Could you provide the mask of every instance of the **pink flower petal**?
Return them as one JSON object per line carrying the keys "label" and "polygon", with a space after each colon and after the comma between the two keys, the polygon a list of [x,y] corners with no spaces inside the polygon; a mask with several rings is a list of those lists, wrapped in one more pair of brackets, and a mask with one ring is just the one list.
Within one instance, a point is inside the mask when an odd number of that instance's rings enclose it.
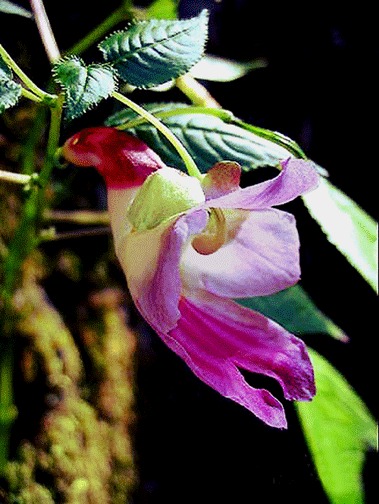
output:
{"label": "pink flower petal", "polygon": [[229,300],[219,298],[209,294],[197,299],[181,298],[179,304],[181,316],[176,327],[167,334],[158,332],[167,345],[181,357],[198,377],[224,396],[231,399],[245,407],[266,423],[275,427],[286,428],[285,414],[282,404],[266,390],[256,389],[248,385],[239,370],[241,368],[275,378],[282,386],[286,399],[310,400],[315,393],[314,381],[312,367],[303,342],[286,331],[277,324],[258,313],[240,306]]}
{"label": "pink flower petal", "polygon": [[292,158],[282,162],[282,172],[275,178],[208,201],[209,207],[222,208],[261,209],[283,204],[292,200],[300,195],[316,188],[319,182],[319,175],[311,162]]}
{"label": "pink flower petal", "polygon": [[126,276],[129,289],[137,307],[146,320],[155,330],[167,332],[175,326],[180,314],[178,307],[181,290],[180,261],[183,246],[191,234],[197,234],[207,225],[207,212],[203,209],[197,209],[181,216],[176,216],[153,229],[143,232],[132,232],[124,237],[119,243],[116,252]]}
{"label": "pink flower petal", "polygon": [[229,241],[215,252],[208,255],[199,254],[189,243],[183,254],[181,266],[184,287],[188,292],[192,290],[205,290],[224,297],[238,298],[268,295],[279,291],[293,285],[298,281],[300,276],[299,257],[299,240],[294,218],[291,214],[275,209],[251,211],[235,210],[224,211],[230,237]]}

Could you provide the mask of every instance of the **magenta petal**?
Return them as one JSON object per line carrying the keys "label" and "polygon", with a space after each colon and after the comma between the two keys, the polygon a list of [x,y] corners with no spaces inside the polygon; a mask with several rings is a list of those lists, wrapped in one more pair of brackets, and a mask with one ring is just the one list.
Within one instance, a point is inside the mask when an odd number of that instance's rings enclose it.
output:
{"label": "magenta petal", "polygon": [[[249,212],[245,211],[225,211],[226,221],[236,221],[235,228],[230,230],[235,236],[217,251],[208,255],[202,255],[189,245],[182,256],[183,285],[186,291],[195,290],[206,290],[220,296],[234,298],[252,297],[272,294],[294,285],[300,278],[299,255],[299,240],[294,218],[291,214],[275,209],[266,209]],[[237,221],[240,214],[240,222]]]}
{"label": "magenta petal", "polygon": [[206,294],[203,298],[193,299],[181,298],[179,305],[181,316],[176,327],[167,334],[159,333],[165,343],[183,359],[197,376],[224,396],[231,399],[245,407],[270,426],[282,428],[287,427],[283,405],[266,390],[256,389],[248,385],[239,370],[241,368],[275,378],[281,384],[286,399],[310,400],[315,393],[313,370],[303,342],[286,331],[277,324],[258,313],[240,306],[231,301]]}
{"label": "magenta petal", "polygon": [[275,178],[231,193],[212,200],[207,201],[210,207],[221,208],[237,208],[255,210],[253,209],[267,208],[283,204],[292,200],[300,195],[316,188],[319,182],[319,176],[313,164],[310,162],[293,158],[290,158],[282,163],[282,172]]}

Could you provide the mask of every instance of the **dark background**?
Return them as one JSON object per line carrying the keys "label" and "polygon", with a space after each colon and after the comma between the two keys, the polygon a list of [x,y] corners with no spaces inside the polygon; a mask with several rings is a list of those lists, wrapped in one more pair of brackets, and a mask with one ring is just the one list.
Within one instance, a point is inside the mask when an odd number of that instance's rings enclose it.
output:
{"label": "dark background", "polygon": [[[257,57],[266,57],[270,65],[231,83],[206,83],[208,89],[223,107],[247,122],[284,133],[297,141],[309,157],[328,170],[332,182],[344,191],[372,215],[376,217],[377,185],[374,175],[375,144],[370,142],[370,131],[374,118],[374,62],[378,58],[371,25],[372,13],[344,3],[326,2],[306,2],[299,8],[285,3],[275,6],[268,2],[262,5],[245,0],[204,1],[181,1],[181,17],[192,17],[205,7],[210,11],[209,53],[240,60],[250,60]],[[256,502],[327,503],[307,449],[292,405],[286,402],[289,430],[281,431],[268,427],[238,405],[223,398],[192,375],[183,362],[168,349],[135,313],[134,322],[142,333],[139,354],[137,411],[138,419],[135,443],[141,483],[134,497],[135,504],[199,502]],[[313,335],[304,338],[307,343],[325,356],[344,374],[372,411],[377,414],[377,377],[374,372],[377,365],[376,337],[376,297],[371,288],[328,241],[298,200],[290,209],[296,214],[301,239],[302,283],[319,307],[351,337],[350,343],[345,345],[324,335]],[[61,2],[46,0],[45,4],[60,48],[66,50],[120,4],[117,0],[99,3],[88,0],[68,0]],[[49,67],[34,22],[14,16],[1,15],[1,42],[32,78],[43,86],[49,76]],[[63,130],[64,137],[85,126],[100,124],[113,109],[110,100]],[[376,494],[375,455],[369,454],[364,474],[368,503],[373,503]],[[280,388],[273,380],[251,375],[247,378],[252,385],[267,387],[279,398],[283,397]],[[157,101],[161,96],[151,92],[135,92],[134,99]],[[183,95],[174,90],[163,98],[183,101]],[[84,60],[100,59],[97,50],[84,54]],[[85,242],[85,253],[95,249],[92,242]],[[28,1],[18,2],[28,8]]]}

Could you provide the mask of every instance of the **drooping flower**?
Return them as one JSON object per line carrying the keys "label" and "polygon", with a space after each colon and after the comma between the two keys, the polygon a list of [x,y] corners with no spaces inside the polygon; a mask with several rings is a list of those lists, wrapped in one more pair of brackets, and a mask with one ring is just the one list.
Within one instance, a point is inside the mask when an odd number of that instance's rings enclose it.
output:
{"label": "drooping flower", "polygon": [[141,314],[168,346],[181,357],[198,377],[221,394],[244,406],[268,425],[284,429],[287,425],[283,405],[267,390],[253,388],[244,379],[241,369],[275,378],[280,384],[287,400],[309,401],[315,394],[313,371],[304,343],[279,325],[261,314],[238,305],[233,299],[272,294],[295,284],[300,277],[299,256],[299,241],[294,216],[273,207],[287,202],[318,186],[318,176],[311,163],[290,158],[281,163],[281,172],[276,178],[243,189],[239,187],[241,169],[236,162],[219,162],[200,180],[166,166],[158,156],[142,142],[116,129],[101,127],[84,130],[70,138],[64,145],[63,153],[68,160],[80,166],[95,166],[103,176],[107,186],[108,204],[117,255],[123,268],[132,297]]}

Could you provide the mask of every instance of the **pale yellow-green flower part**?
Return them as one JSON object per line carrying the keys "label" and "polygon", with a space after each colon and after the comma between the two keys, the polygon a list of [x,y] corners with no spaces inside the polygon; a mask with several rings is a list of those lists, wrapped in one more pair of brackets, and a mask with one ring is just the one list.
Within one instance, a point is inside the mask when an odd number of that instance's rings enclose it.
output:
{"label": "pale yellow-green flower part", "polygon": [[200,182],[197,178],[191,177],[173,168],[168,167],[160,169],[148,176],[146,180],[141,187],[128,211],[128,219],[136,230],[141,231],[152,229],[174,215],[181,213],[195,206],[205,202],[205,196]]}

